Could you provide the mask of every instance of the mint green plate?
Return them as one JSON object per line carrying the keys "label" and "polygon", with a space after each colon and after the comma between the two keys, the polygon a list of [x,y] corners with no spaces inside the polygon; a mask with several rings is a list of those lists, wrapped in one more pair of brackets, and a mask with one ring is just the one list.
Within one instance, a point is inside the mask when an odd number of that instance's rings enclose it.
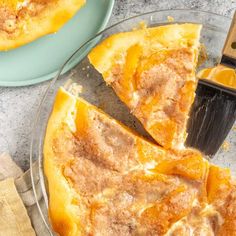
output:
{"label": "mint green plate", "polygon": [[[53,78],[66,60],[85,42],[97,33],[105,28],[111,14],[114,3],[114,0],[87,0],[86,4],[58,33],[45,36],[29,44],[13,50],[5,52],[0,52],[0,86],[22,86],[34,84],[51,79]],[[74,59],[65,69],[64,73],[77,64],[83,57],[85,52]],[[94,45],[89,43],[87,51]]]}

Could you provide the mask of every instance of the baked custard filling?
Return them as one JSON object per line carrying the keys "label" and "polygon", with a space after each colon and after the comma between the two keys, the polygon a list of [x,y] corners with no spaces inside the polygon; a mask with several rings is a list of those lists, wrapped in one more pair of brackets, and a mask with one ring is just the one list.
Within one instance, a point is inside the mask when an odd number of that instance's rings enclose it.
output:
{"label": "baked custard filling", "polygon": [[95,107],[80,98],[74,96],[60,88],[57,95],[52,113],[48,123],[44,147],[44,167],[49,186],[49,214],[54,230],[61,235],[211,235],[236,235],[236,188],[230,176],[229,171],[209,164],[198,151],[192,149],[174,150],[167,150],[145,140]]}

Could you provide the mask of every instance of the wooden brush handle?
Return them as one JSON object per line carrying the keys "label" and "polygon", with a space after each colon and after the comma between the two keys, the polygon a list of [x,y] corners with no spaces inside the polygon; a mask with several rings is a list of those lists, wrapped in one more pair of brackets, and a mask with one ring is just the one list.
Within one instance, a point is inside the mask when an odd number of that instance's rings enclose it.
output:
{"label": "wooden brush handle", "polygon": [[229,30],[228,34],[223,50],[222,55],[223,53],[223,55],[236,60],[236,10],[235,13]]}

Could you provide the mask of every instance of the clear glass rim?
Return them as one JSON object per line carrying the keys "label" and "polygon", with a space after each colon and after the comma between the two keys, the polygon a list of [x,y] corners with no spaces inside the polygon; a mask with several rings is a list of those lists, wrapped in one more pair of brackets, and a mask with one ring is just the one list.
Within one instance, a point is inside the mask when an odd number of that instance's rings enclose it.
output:
{"label": "clear glass rim", "polygon": [[[181,8],[177,9],[169,9],[157,10],[144,13],[133,16],[120,21],[106,28],[98,33],[92,37],[87,41],[80,46],[65,62],[59,70],[57,74],[50,82],[44,93],[44,94],[40,102],[38,109],[36,113],[34,122],[32,126],[32,131],[30,147],[30,172],[32,187],[36,203],[37,206],[42,219],[49,232],[51,236],[53,236],[53,234],[50,226],[47,222],[39,204],[38,197],[35,186],[35,180],[32,166],[33,166],[34,161],[33,160],[33,154],[34,136],[36,135],[36,131],[39,120],[40,114],[42,110],[42,108],[51,89],[55,83],[62,74],[64,68],[70,61],[85,45],[90,43],[98,37],[100,36],[107,31],[108,31],[116,26],[121,24],[132,19],[133,19],[157,13],[166,12],[189,12],[187,11],[195,12],[201,14],[207,14],[212,16],[219,17],[230,22],[231,21],[231,17],[229,17],[212,12],[205,11],[188,8]],[[46,189],[44,183],[40,183],[41,187],[42,187],[43,197],[46,204],[47,206],[47,202]],[[38,168],[39,173],[42,171],[41,167],[41,163],[39,163]],[[41,178],[40,177],[39,182],[44,182],[44,179],[42,179],[43,175],[39,174]],[[40,161],[40,158],[38,157],[37,161]],[[80,62],[76,63],[79,64]]]}

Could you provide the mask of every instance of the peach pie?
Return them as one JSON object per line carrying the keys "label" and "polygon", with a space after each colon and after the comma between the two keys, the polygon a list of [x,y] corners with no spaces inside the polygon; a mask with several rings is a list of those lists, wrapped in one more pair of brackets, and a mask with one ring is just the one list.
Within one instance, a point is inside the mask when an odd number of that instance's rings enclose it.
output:
{"label": "peach pie", "polygon": [[103,76],[107,83],[111,85],[122,100],[140,120],[147,130],[162,147],[147,140],[81,98],[76,96],[62,88],[58,91],[52,112],[48,122],[44,144],[44,169],[48,182],[49,204],[49,216],[53,229],[61,236],[84,236],[88,235],[105,236],[214,236],[236,236],[236,185],[228,169],[224,169],[210,164],[199,151],[183,147],[186,134],[185,130],[189,110],[193,101],[196,84],[194,72],[196,66],[198,51],[200,26],[193,24],[174,24],[113,35],[96,47],[89,55],[90,61]]}

